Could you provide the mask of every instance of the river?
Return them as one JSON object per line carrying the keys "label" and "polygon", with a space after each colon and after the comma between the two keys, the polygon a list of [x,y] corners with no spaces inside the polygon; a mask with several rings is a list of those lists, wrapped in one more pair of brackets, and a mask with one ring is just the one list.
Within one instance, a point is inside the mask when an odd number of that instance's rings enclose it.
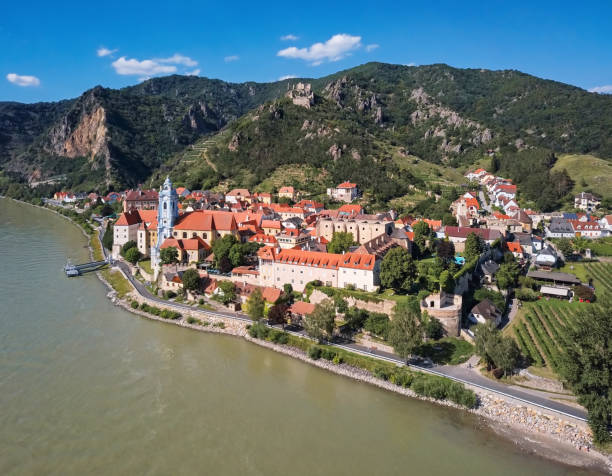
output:
{"label": "river", "polygon": [[110,304],[104,287],[94,275],[68,279],[61,272],[67,256],[76,261],[88,259],[84,236],[68,222],[48,212],[2,199],[0,203],[0,466],[0,475],[97,475],[262,474],[441,475],[454,474],[537,475],[590,474],[534,456],[484,427],[478,418],[467,413],[408,398],[329,373],[233,337],[195,332],[135,316]]}

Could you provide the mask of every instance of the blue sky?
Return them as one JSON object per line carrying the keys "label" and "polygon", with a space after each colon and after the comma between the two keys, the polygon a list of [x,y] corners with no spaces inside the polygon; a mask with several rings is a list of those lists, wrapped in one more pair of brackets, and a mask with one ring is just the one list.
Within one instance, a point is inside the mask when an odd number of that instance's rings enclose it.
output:
{"label": "blue sky", "polygon": [[516,69],[538,76],[592,89],[612,92],[612,1],[488,1],[300,2],[293,1],[273,2],[174,2],[151,0],[144,3],[110,1],[104,2],[6,2],[0,16],[0,99],[26,102],[47,101],[73,97],[96,85],[115,88],[136,84],[144,78],[173,73],[189,73],[231,81],[273,81],[288,75],[318,77],[370,61],[409,64],[447,63],[453,66],[495,69]]}

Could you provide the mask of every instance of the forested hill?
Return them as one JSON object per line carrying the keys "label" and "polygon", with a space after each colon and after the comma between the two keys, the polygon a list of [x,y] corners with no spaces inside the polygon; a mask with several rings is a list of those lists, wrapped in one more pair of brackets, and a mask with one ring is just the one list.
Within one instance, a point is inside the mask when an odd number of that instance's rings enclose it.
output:
{"label": "forested hill", "polygon": [[[604,158],[612,158],[612,97],[590,93],[578,88],[513,71],[458,69],[443,65],[413,67],[375,63],[370,63],[323,78],[286,80],[272,83],[231,83],[199,77],[171,76],[149,80],[135,86],[117,90],[96,87],[74,100],[41,104],[0,103],[0,168],[14,180],[37,180],[66,173],[65,185],[78,189],[97,189],[133,185],[169,171],[198,188],[222,181],[250,186],[263,185],[270,174],[281,173],[287,165],[319,169],[315,183],[323,186],[343,178],[368,178],[379,202],[387,201],[407,193],[408,178],[417,182],[427,179],[408,166],[416,160],[428,164],[427,174],[452,181],[445,171],[480,160],[486,150],[496,150],[503,157],[534,148],[558,152],[589,153]],[[299,82],[311,84],[314,94],[310,109],[293,103],[285,94]]]}

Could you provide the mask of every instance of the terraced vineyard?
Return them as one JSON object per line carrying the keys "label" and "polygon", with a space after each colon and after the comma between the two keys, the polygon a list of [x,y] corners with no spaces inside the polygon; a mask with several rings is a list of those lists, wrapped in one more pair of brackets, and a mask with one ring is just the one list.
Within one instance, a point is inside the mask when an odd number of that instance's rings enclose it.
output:
{"label": "terraced vineyard", "polygon": [[[524,303],[523,308],[506,331],[515,338],[523,354],[529,357],[534,366],[546,366],[556,372],[560,363],[561,356],[564,348],[571,344],[567,331],[574,326],[574,318],[578,311],[591,304],[587,303],[569,302],[551,299],[549,300],[544,299],[531,303]],[[605,295],[612,294],[612,264],[598,262],[584,264],[588,276],[593,279],[596,295],[599,299]]]}

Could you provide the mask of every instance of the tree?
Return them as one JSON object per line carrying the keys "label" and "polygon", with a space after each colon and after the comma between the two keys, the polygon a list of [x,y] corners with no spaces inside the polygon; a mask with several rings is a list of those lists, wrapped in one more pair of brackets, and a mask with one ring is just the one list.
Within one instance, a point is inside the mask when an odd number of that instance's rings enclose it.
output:
{"label": "tree", "polygon": [[105,232],[103,236],[102,243],[104,247],[105,248],[109,250],[112,249],[113,244],[114,240],[113,231],[113,227],[109,222],[106,227]]}
{"label": "tree", "polygon": [[493,323],[489,322],[485,324],[478,324],[476,327],[474,340],[476,348],[476,352],[485,362],[489,369],[493,366],[502,370],[505,375],[512,372],[518,366],[520,359],[520,352],[516,343],[511,337],[506,336],[502,336],[501,332],[495,327]]}
{"label": "tree", "polygon": [[468,262],[480,256],[484,249],[484,244],[481,238],[475,233],[473,232],[468,234],[466,239],[464,251],[464,256]]}
{"label": "tree", "polygon": [[327,251],[330,253],[334,253],[338,254],[349,251],[350,247],[356,244],[353,237],[353,234],[349,232],[334,232],[331,240],[327,246]]}
{"label": "tree", "polygon": [[227,256],[223,256],[218,260],[214,260],[217,261],[217,269],[222,273],[229,273],[233,268],[232,264],[228,257]]}
{"label": "tree", "polygon": [[506,262],[501,264],[499,269],[496,274],[495,277],[497,284],[500,289],[509,289],[516,286],[520,272],[520,270],[516,262],[512,261],[513,262]]}
{"label": "tree", "polygon": [[125,252],[124,257],[127,261],[134,265],[139,261],[141,257],[141,253],[139,252],[137,248],[133,247],[131,248],[130,248]]}
{"label": "tree", "polygon": [[506,306],[506,301],[504,296],[500,293],[483,287],[476,290],[473,296],[476,301],[480,302],[487,299],[493,303],[499,310],[503,312]]}
{"label": "tree", "polygon": [[309,336],[321,342],[332,337],[335,319],[335,307],[333,301],[330,299],[325,299],[315,306],[313,312],[304,318],[304,328]]}
{"label": "tree", "polygon": [[455,248],[453,243],[447,239],[438,242],[436,248],[438,259],[439,257],[446,267],[454,260],[455,252]]}
{"label": "tree", "polygon": [[565,349],[560,367],[560,371],[563,377],[578,397],[578,402],[587,408],[589,415],[588,420],[596,443],[603,443],[610,440],[610,435],[607,429],[612,422],[612,311],[612,301],[611,297],[604,297],[600,305],[596,304],[583,307],[576,314],[573,321],[573,326],[567,327],[568,339],[572,344]]}
{"label": "tree", "polygon": [[558,249],[563,255],[566,260],[569,257],[573,254],[573,249],[571,241],[567,238],[560,238],[556,243],[556,245]]}
{"label": "tree", "polygon": [[220,280],[218,286],[221,291],[220,294],[215,295],[215,298],[221,302],[226,305],[235,300],[236,296],[235,285],[232,281]]}
{"label": "tree", "polygon": [[293,292],[293,288],[291,284],[292,283],[285,283],[283,286],[284,295],[283,298],[284,302],[290,305],[293,303],[294,299]]}
{"label": "tree", "polygon": [[500,163],[499,158],[495,155],[493,155],[490,166],[491,172],[492,174],[496,174],[500,169]]}
{"label": "tree", "polygon": [[455,286],[455,280],[451,274],[448,270],[444,270],[440,275],[439,280],[440,290],[449,293],[453,293]]}
{"label": "tree", "polygon": [[137,249],[137,244],[134,240],[130,240],[123,245],[120,252],[121,256],[123,256],[125,258],[127,251],[133,248]]}
{"label": "tree", "polygon": [[227,258],[231,264],[229,266],[239,266],[242,261],[242,248],[240,243],[234,236],[230,234],[214,241],[212,245],[212,251],[214,254],[215,265],[219,270],[222,259]]}
{"label": "tree", "polygon": [[160,249],[160,257],[161,263],[166,265],[178,262],[178,251],[176,247],[168,247]]}
{"label": "tree", "polygon": [[444,329],[442,324],[439,320],[432,316],[424,315],[425,327],[425,334],[428,338],[432,339],[437,340],[443,337],[444,333]]}
{"label": "tree", "polygon": [[417,248],[418,254],[422,255],[426,252],[427,246],[427,241],[433,239],[433,232],[425,221],[420,220],[412,226],[414,234],[414,241],[413,241]]}
{"label": "tree", "polygon": [[256,288],[251,294],[247,300],[247,313],[252,320],[257,321],[261,319],[264,315],[265,305],[265,301],[260,290]]}
{"label": "tree", "polygon": [[397,304],[393,316],[390,327],[388,340],[397,354],[404,359],[408,359],[416,348],[423,343],[423,330],[421,325],[420,316],[414,307],[409,305],[401,305]]}
{"label": "tree", "polygon": [[108,205],[110,204],[106,204],[101,208],[100,213],[100,214],[103,218],[104,217],[111,215],[115,213],[115,211],[112,206]]}
{"label": "tree", "polygon": [[381,263],[380,276],[380,280],[382,285],[387,288],[391,288],[397,291],[403,290],[406,291],[410,289],[418,275],[416,266],[408,251],[401,247],[394,247],[385,256]]}
{"label": "tree", "polygon": [[198,271],[192,268],[189,268],[183,272],[182,278],[183,288],[190,291],[194,291],[200,288],[200,277]]}
{"label": "tree", "polygon": [[244,251],[242,246],[240,243],[236,243],[231,247],[227,256],[233,266],[236,267],[241,265],[243,261],[244,257]]}
{"label": "tree", "polygon": [[270,324],[275,325],[281,324],[283,328],[287,321],[287,315],[289,307],[286,303],[279,303],[274,305],[269,309],[268,314],[268,320]]}
{"label": "tree", "polygon": [[348,310],[348,306],[347,301],[341,296],[343,295],[335,294],[333,298],[334,304],[338,313],[346,313]]}
{"label": "tree", "polygon": [[572,244],[573,249],[579,253],[583,253],[586,249],[590,247],[590,240],[587,239],[581,236],[578,236],[573,239]]}

